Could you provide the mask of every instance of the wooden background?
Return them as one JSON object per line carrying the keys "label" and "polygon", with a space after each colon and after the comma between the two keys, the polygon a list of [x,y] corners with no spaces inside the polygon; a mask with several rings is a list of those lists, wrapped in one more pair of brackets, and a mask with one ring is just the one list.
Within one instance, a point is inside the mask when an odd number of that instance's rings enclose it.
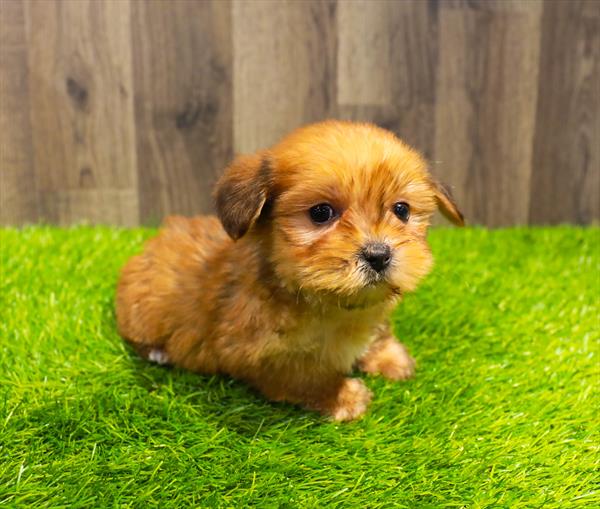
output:
{"label": "wooden background", "polygon": [[41,221],[64,225],[85,221],[123,225],[156,224],[167,213],[194,214],[211,210],[210,186],[234,154],[268,146],[289,130],[308,122],[331,117],[372,121],[398,133],[430,158],[433,173],[450,185],[470,222],[494,226],[523,224],[590,223],[600,219],[600,2],[592,0],[482,0],[478,1],[280,0],[0,0],[0,224],[18,225]]}

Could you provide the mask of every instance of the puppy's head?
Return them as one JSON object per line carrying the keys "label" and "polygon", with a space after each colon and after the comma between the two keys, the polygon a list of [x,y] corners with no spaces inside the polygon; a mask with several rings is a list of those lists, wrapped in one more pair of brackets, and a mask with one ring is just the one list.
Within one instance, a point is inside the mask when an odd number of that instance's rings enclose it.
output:
{"label": "puppy's head", "polygon": [[241,156],[229,167],[217,185],[215,194],[218,214],[228,234],[236,240],[247,234],[248,241],[261,243],[279,279],[289,288],[322,296],[332,296],[345,305],[366,305],[415,288],[417,284],[431,269],[432,259],[425,235],[432,214],[437,207],[454,224],[463,225],[463,218],[447,191],[431,177],[421,156],[389,132],[369,124],[330,121],[300,128],[271,149],[251,156]]}

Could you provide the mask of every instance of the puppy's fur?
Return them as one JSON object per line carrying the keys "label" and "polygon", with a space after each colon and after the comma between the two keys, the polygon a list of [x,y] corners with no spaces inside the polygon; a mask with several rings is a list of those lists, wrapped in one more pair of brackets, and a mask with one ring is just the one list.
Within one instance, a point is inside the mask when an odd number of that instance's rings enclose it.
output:
{"label": "puppy's fur", "polygon": [[[342,421],[363,415],[372,396],[361,380],[347,376],[354,367],[396,380],[412,376],[415,364],[402,345],[394,340],[385,317],[405,291],[412,291],[432,267],[432,257],[425,238],[429,220],[437,206],[454,224],[463,225],[463,217],[445,190],[430,176],[420,155],[387,131],[369,124],[329,121],[298,129],[269,150],[237,158],[226,170],[215,189],[218,217],[169,217],[158,236],[148,242],[143,253],[132,258],[124,268],[118,286],[116,303],[119,332],[146,358],[206,374],[223,373],[251,384],[270,400],[292,402]],[[383,271],[374,270],[364,256],[366,245],[389,245],[390,263]],[[336,214],[329,222],[317,223],[309,212],[317,204],[329,204]],[[410,217],[404,222],[393,211],[399,201],[410,205]]]}

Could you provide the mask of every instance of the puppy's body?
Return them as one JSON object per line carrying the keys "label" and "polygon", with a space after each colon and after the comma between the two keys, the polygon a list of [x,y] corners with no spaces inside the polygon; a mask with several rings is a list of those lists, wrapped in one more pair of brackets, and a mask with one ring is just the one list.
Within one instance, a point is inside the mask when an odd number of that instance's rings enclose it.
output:
{"label": "puppy's body", "polygon": [[[235,160],[216,188],[219,217],[169,218],[160,233],[124,268],[117,292],[117,315],[120,332],[142,355],[206,374],[221,373],[246,381],[272,400],[294,402],[341,420],[355,418],[365,411],[371,395],[360,380],[345,377],[356,363],[362,370],[398,379],[412,374],[412,360],[383,323],[401,293],[412,289],[429,270],[432,261],[425,240],[427,220],[436,205],[436,192],[419,156],[387,132],[368,125],[328,122],[299,130],[268,152]],[[375,271],[365,261],[365,247],[376,241],[392,245],[385,269]],[[389,208],[400,200],[410,200],[414,211],[412,224],[390,217]],[[314,221],[314,205],[334,203],[336,217],[325,222]],[[453,214],[451,201],[443,206]]]}
{"label": "puppy's body", "polygon": [[[311,301],[282,287],[264,264],[263,254],[251,235],[234,243],[227,235],[216,217],[170,217],[158,237],[149,241],[144,252],[130,260],[119,283],[117,306],[120,331],[144,357],[161,352],[165,362],[206,374],[227,374],[253,385],[271,399],[301,403],[310,408],[327,412],[326,403],[319,401],[328,388],[334,395],[343,377],[375,338],[376,326],[384,320],[393,301],[386,301],[361,309],[346,309],[333,305],[324,306],[318,298]],[[366,405],[359,395],[358,407]],[[368,393],[359,391],[368,402]]]}

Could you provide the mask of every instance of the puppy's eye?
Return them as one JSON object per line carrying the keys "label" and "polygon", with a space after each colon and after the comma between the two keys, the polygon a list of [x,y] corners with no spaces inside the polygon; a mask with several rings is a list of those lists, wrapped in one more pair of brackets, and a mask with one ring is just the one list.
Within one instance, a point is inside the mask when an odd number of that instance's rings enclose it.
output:
{"label": "puppy's eye", "polygon": [[321,203],[310,208],[309,213],[312,221],[318,224],[323,224],[328,222],[332,220],[336,215],[335,211],[332,206],[326,203]]}
{"label": "puppy's eye", "polygon": [[410,216],[410,209],[409,205],[405,202],[399,202],[394,204],[393,209],[394,214],[402,221],[406,223]]}

